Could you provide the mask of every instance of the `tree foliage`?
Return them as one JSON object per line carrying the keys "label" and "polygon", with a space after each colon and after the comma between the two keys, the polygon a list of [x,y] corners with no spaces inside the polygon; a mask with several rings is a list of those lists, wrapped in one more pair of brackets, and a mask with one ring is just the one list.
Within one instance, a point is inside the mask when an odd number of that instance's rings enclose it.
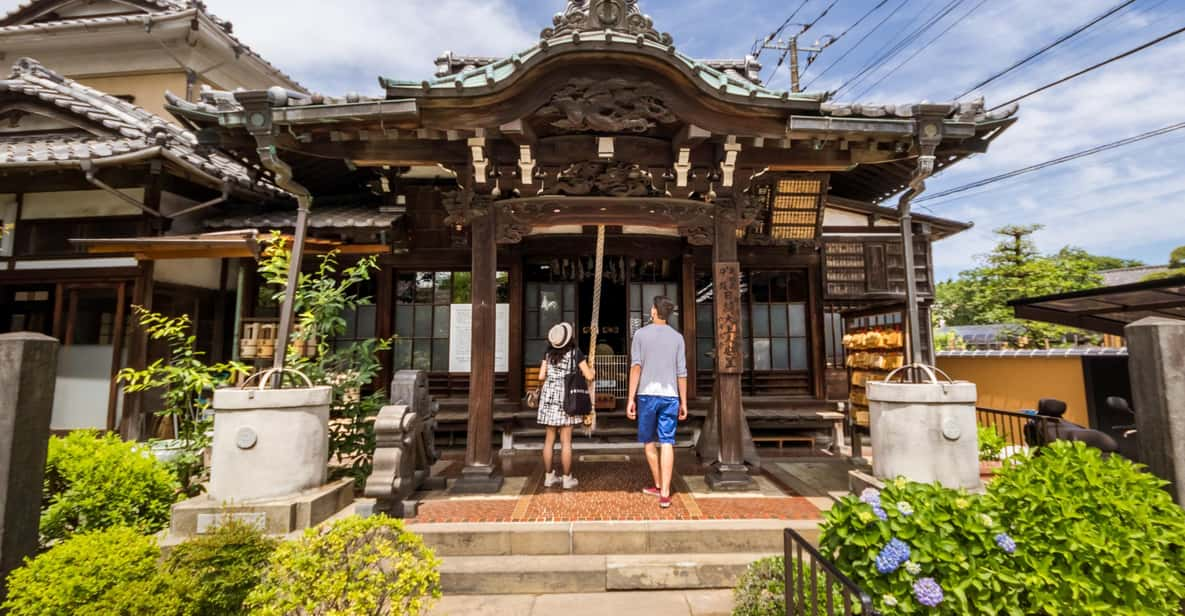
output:
{"label": "tree foliage", "polygon": [[1168,271],[1148,275],[1143,279],[1147,281],[1165,279],[1185,276],[1185,245],[1175,248],[1170,254],[1168,266]]}
{"label": "tree foliage", "polygon": [[949,325],[1009,324],[1007,335],[1011,344],[1018,347],[1047,347],[1061,344],[1071,338],[1094,340],[1093,335],[1070,328],[1018,319],[1007,302],[1018,299],[1094,288],[1102,285],[1101,269],[1129,266],[1138,262],[1117,258],[1093,255],[1080,248],[1068,246],[1050,255],[1041,255],[1032,239],[1032,234],[1041,229],[1040,225],[1013,225],[994,230],[1001,239],[990,253],[977,257],[978,266],[961,272],[955,280],[940,283],[937,288],[935,314]]}
{"label": "tree foliage", "polygon": [[[344,344],[330,344],[333,339],[347,331],[346,315],[371,300],[358,292],[358,287],[368,281],[377,266],[376,257],[367,257],[348,267],[340,266],[336,251],[320,256],[315,271],[300,274],[294,302],[294,309],[300,328],[294,333],[292,346],[286,357],[286,364],[308,376],[315,384],[333,387],[330,433],[330,457],[361,486],[371,471],[375,443],[373,419],[387,401],[385,389],[378,388],[367,396],[361,393],[375,382],[382,370],[378,352],[390,349],[391,340],[373,339],[354,341]],[[274,234],[258,269],[278,300],[283,297],[286,288],[290,252],[280,234]],[[317,351],[315,357],[303,357],[299,350],[309,341],[316,341]]]}
{"label": "tree foliage", "polygon": [[206,364],[203,352],[198,351],[191,321],[188,316],[170,317],[135,306],[140,325],[153,340],[165,341],[169,348],[168,359],[158,359],[142,370],[127,368],[121,370],[117,377],[128,393],[159,391],[162,406],[157,415],[175,422],[177,439],[181,442],[181,452],[169,461],[186,496],[195,496],[201,492],[206,473],[203,455],[210,442],[209,436],[213,421],[209,413],[214,389],[234,382],[250,371],[246,365],[236,362]]}

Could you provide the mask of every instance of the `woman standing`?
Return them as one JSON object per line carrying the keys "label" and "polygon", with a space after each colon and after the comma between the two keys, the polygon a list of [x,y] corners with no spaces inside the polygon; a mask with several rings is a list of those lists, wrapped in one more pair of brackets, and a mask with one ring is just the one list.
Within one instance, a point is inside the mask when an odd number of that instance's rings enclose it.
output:
{"label": "woman standing", "polygon": [[576,344],[574,327],[568,323],[561,323],[549,329],[548,336],[550,348],[540,366],[539,379],[542,384],[540,396],[537,422],[547,428],[543,453],[543,460],[547,473],[544,480],[545,487],[551,487],[561,482],[561,478],[553,470],[553,451],[557,433],[561,442],[562,485],[564,489],[574,488],[579,482],[572,476],[572,435],[574,426],[583,423],[583,417],[566,415],[564,408],[566,384],[569,376],[579,369],[590,384],[594,381],[595,373]]}

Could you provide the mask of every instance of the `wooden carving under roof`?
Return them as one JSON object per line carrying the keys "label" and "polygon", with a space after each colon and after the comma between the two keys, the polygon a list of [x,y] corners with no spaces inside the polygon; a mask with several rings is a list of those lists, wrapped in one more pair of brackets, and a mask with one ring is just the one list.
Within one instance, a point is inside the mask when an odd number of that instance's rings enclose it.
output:
{"label": "wooden carving under roof", "polygon": [[604,161],[591,161],[572,164],[559,174],[554,185],[544,190],[543,195],[630,197],[650,197],[659,196],[663,193],[654,186],[652,173],[634,164]]}
{"label": "wooden carving under roof", "polygon": [[679,119],[664,101],[664,92],[650,83],[623,79],[597,80],[585,78],[577,78],[571,80],[553,94],[548,104],[538,110],[537,116],[547,121],[553,127],[567,132],[644,133],[660,124],[669,125],[678,123]]}

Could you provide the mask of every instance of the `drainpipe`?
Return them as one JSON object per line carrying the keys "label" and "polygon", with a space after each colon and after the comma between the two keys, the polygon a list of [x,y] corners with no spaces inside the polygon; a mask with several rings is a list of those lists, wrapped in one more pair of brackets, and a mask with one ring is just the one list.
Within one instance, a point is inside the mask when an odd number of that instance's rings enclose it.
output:
{"label": "drainpipe", "polygon": [[945,118],[952,108],[948,105],[921,104],[914,107],[913,114],[917,119],[915,136],[919,154],[916,167],[907,191],[902,195],[898,203],[905,265],[906,307],[910,363],[915,366],[924,365],[927,360],[922,350],[920,316],[919,312],[911,211],[911,202],[926,190],[926,181],[935,171],[935,151],[943,139]]}
{"label": "drainpipe", "polygon": [[298,204],[294,243],[292,247],[286,288],[281,310],[280,321],[273,364],[273,368],[283,368],[293,324],[295,295],[299,279],[307,226],[307,219],[313,198],[306,188],[294,181],[291,167],[278,157],[274,144],[262,145],[256,149],[262,164],[275,175],[275,184],[296,196]]}
{"label": "drainpipe", "polygon": [[925,357],[922,351],[920,331],[920,317],[918,305],[917,281],[912,226],[911,201],[925,191],[925,180],[933,173],[934,155],[920,157],[908,190],[901,197],[898,204],[904,255],[907,313],[907,326],[909,341],[909,351],[910,363],[917,365],[925,363]]}
{"label": "drainpipe", "polygon": [[144,212],[159,218],[164,217],[161,213],[147,206],[126,194],[103,182],[96,177],[97,170],[92,162],[88,160],[84,160],[79,163],[80,169],[84,171],[86,181],[92,185],[138,208]]}
{"label": "drainpipe", "polygon": [[189,214],[226,202],[229,198],[231,193],[231,185],[229,181],[224,181],[222,187],[222,192],[220,196],[173,214],[168,217],[171,219],[177,219]]}

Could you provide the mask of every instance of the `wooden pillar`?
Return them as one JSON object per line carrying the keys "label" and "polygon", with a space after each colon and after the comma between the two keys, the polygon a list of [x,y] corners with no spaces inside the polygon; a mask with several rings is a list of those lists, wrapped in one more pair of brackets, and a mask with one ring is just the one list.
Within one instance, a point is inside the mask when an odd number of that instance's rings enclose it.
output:
{"label": "wooden pillar", "polygon": [[697,345],[697,312],[695,280],[695,260],[694,253],[689,250],[684,253],[682,258],[681,325],[683,331],[686,353],[688,399],[694,401],[697,397],[697,360],[698,356]]}
{"label": "wooden pillar", "polygon": [[525,311],[524,302],[525,296],[524,265],[521,253],[515,249],[509,271],[509,282],[510,306],[509,315],[508,381],[507,395],[513,401],[521,401],[524,395],[524,329]]}
{"label": "wooden pillar", "polygon": [[460,477],[451,489],[455,493],[496,493],[501,487],[503,479],[493,461],[491,444],[493,428],[493,406],[495,369],[497,254],[495,215],[492,206],[476,211],[471,224],[472,310],[470,378],[465,466]]}
{"label": "wooden pillar", "polygon": [[106,427],[107,431],[116,431],[116,419],[119,388],[117,377],[122,362],[126,315],[126,282],[119,282],[117,290],[116,308],[112,330],[112,361]]}
{"label": "wooden pillar", "polygon": [[[391,339],[393,332],[393,319],[394,309],[393,302],[394,270],[391,264],[383,264],[378,271],[377,290],[375,303],[376,309],[376,335],[378,339],[383,340]],[[379,351],[379,358],[382,368],[378,377],[379,382],[375,384],[376,388],[382,388],[387,389],[391,384],[393,376],[393,354],[391,350]],[[392,393],[388,389],[388,396]]]}
{"label": "wooden pillar", "polygon": [[727,196],[717,199],[718,206],[715,218],[715,236],[713,246],[713,279],[716,325],[715,403],[719,429],[719,457],[707,474],[706,480],[710,489],[722,491],[746,489],[752,484],[744,458],[746,426],[741,398],[741,379],[743,371],[741,324],[741,274],[737,251],[737,213],[733,200]]}
{"label": "wooden pillar", "polygon": [[[136,441],[141,439],[145,427],[143,419],[144,392],[128,395],[125,399],[124,410],[120,425],[120,434],[126,440]],[[132,295],[132,304],[148,310],[153,310],[154,261],[142,261],[137,264],[140,271],[134,283]],[[129,351],[128,367],[137,370],[142,370],[147,366],[148,356],[148,337],[143,328],[137,324],[134,329]]]}
{"label": "wooden pillar", "polygon": [[824,326],[824,309],[822,303],[821,265],[815,265],[808,268],[808,303],[811,353],[810,357],[811,367],[812,387],[815,399],[822,400],[826,399],[826,334]]}

